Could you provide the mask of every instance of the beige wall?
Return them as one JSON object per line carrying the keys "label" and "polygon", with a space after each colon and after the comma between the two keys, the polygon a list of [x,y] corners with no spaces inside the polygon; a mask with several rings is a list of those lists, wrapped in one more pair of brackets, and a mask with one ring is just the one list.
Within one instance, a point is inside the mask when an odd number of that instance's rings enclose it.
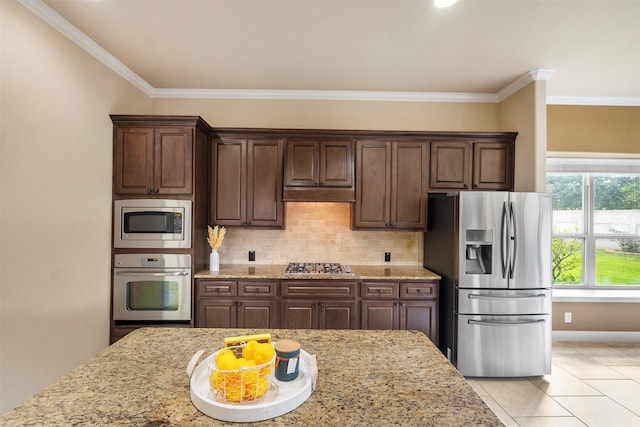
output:
{"label": "beige wall", "polygon": [[[553,316],[552,327],[554,331],[609,331],[640,332],[640,304],[634,303],[614,303],[598,302],[594,303],[578,302],[557,302],[553,304]],[[572,323],[564,323],[564,312],[572,312]]]}
{"label": "beige wall", "polygon": [[577,106],[555,105],[549,105],[547,109],[548,119],[548,150],[552,152],[614,153],[640,155],[640,107]]}
{"label": "beige wall", "polygon": [[505,99],[499,104],[500,120],[501,127],[505,130],[514,130],[519,132],[516,144],[515,157],[514,185],[515,191],[545,191],[546,183],[546,112],[544,108],[546,104],[546,81],[537,81],[532,83]]}
{"label": "beige wall", "polygon": [[[573,106],[557,105],[548,105],[547,109],[548,129],[548,151],[553,152],[574,153],[578,155],[600,153],[640,156],[640,107]],[[553,330],[558,331],[640,331],[640,303],[615,303],[555,302],[553,306]],[[572,312],[572,323],[564,323],[564,312]]]}
{"label": "beige wall", "polygon": [[23,7],[13,1],[1,0],[0,5],[0,94],[0,317],[0,414],[5,412],[107,346],[109,326],[110,247],[112,131],[109,113],[145,113],[151,108],[149,99]]}
{"label": "beige wall", "polygon": [[211,126],[218,127],[308,128],[327,129],[392,130],[471,131],[489,131],[504,130],[499,128],[498,109],[497,104],[449,103],[388,102],[324,101],[274,100],[226,100],[206,99],[202,100],[180,99],[153,99],[153,114],[196,114],[202,116]]}

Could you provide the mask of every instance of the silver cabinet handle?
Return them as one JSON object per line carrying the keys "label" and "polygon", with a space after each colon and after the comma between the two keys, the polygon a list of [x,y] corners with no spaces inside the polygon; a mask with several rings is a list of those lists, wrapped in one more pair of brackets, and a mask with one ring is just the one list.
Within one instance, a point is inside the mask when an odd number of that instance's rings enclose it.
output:
{"label": "silver cabinet handle", "polygon": [[469,294],[468,297],[470,299],[480,299],[484,300],[497,299],[522,299],[541,298],[545,298],[546,296],[545,294],[525,295],[519,296],[497,295],[492,295],[494,296],[487,295]]}
{"label": "silver cabinet handle", "polygon": [[526,321],[481,321],[470,319],[467,324],[474,325],[497,326],[508,326],[519,325],[532,324],[543,323],[546,321],[543,319],[532,320]]}
{"label": "silver cabinet handle", "polygon": [[155,277],[170,276],[186,276],[191,273],[188,271],[165,272],[153,271],[148,272],[130,271],[118,271],[114,274],[119,275],[142,276],[151,276]]}

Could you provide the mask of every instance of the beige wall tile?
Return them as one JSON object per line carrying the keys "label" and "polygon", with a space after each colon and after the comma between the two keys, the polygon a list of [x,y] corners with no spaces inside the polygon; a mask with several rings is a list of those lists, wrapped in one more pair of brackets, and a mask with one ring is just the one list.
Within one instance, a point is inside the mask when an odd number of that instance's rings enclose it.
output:
{"label": "beige wall tile", "polygon": [[256,264],[285,264],[289,262],[339,262],[344,264],[369,265],[384,263],[384,252],[392,252],[392,265],[422,265],[422,232],[386,231],[355,231],[351,229],[351,205],[347,203],[325,203],[297,202],[287,204],[286,230],[258,230],[229,227],[223,244],[219,250],[222,264],[240,264],[248,262],[248,251],[256,250]]}

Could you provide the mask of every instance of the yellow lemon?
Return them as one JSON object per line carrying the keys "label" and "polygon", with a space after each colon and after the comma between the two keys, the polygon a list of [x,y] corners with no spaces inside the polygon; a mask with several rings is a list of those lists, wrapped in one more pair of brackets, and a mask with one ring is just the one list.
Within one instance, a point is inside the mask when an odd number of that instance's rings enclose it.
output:
{"label": "yellow lemon", "polygon": [[238,360],[237,358],[240,367],[249,367],[257,365],[255,364],[257,363],[253,360],[248,360],[244,358],[239,358]]}
{"label": "yellow lemon", "polygon": [[244,345],[243,350],[243,357],[250,360],[254,359],[254,353],[259,343],[255,340],[250,340]]}
{"label": "yellow lemon", "polygon": [[275,353],[273,346],[269,343],[260,343],[257,347],[254,354],[254,359],[257,365],[263,364],[271,360]]}
{"label": "yellow lemon", "polygon": [[216,360],[216,365],[218,369],[223,370],[237,370],[240,366],[238,361],[233,353],[229,353],[220,358]]}
{"label": "yellow lemon", "polygon": [[226,356],[231,355],[235,357],[235,354],[229,349],[221,349],[216,356],[215,360],[217,365],[219,359]]}

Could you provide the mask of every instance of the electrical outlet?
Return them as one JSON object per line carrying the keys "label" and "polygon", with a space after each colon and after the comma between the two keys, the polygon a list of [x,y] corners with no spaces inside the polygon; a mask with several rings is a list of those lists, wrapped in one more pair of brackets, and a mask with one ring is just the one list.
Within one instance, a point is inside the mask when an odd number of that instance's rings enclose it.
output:
{"label": "electrical outlet", "polygon": [[384,257],[384,261],[386,262],[390,262],[391,260],[391,253],[389,252],[385,252]]}
{"label": "electrical outlet", "polygon": [[256,257],[255,251],[249,251],[248,256],[248,260],[250,261],[254,261],[256,260],[255,256]]}
{"label": "electrical outlet", "polygon": [[567,323],[572,323],[572,312],[565,312],[564,315],[564,322]]}

